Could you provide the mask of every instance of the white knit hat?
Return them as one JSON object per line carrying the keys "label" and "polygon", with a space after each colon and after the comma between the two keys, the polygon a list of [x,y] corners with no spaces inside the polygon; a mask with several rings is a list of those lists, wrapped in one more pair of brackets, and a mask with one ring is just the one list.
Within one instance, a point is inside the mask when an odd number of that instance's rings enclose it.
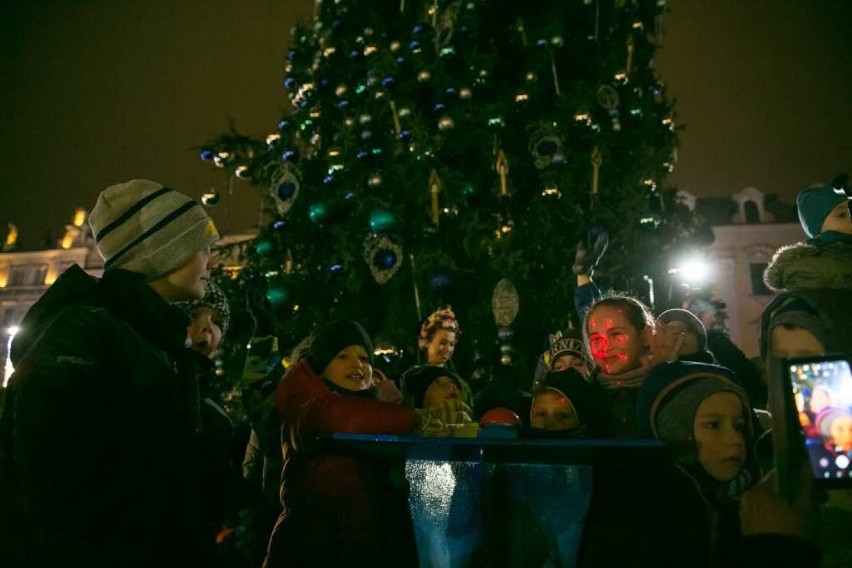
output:
{"label": "white knit hat", "polygon": [[188,196],[148,180],[133,180],[111,186],[101,192],[89,217],[89,221],[98,250],[105,261],[104,269],[119,268],[143,274],[150,280],[163,276],[182,266],[196,254],[217,241],[220,237],[214,223],[201,206]]}

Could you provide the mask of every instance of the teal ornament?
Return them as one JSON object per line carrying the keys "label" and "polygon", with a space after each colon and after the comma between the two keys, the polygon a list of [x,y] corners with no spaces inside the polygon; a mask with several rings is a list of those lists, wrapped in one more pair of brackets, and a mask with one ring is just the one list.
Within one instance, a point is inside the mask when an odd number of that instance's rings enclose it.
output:
{"label": "teal ornament", "polygon": [[378,284],[385,284],[398,272],[402,264],[403,254],[403,248],[401,244],[389,236],[372,233],[365,238],[362,249],[363,257],[368,266],[373,277]]}
{"label": "teal ornament", "polygon": [[267,256],[273,251],[274,247],[272,241],[268,239],[263,238],[257,240],[255,244],[255,250],[259,255],[263,256]]}
{"label": "teal ornament", "polygon": [[278,306],[286,303],[289,298],[289,293],[283,285],[277,284],[268,288],[266,292],[266,297],[273,306]]}
{"label": "teal ornament", "polygon": [[317,224],[322,224],[326,219],[328,215],[328,208],[326,204],[319,202],[310,205],[308,215],[311,221]]}
{"label": "teal ornament", "polygon": [[383,208],[376,208],[369,214],[369,224],[373,233],[383,233],[387,232],[393,228],[397,221],[396,217],[393,212]]}

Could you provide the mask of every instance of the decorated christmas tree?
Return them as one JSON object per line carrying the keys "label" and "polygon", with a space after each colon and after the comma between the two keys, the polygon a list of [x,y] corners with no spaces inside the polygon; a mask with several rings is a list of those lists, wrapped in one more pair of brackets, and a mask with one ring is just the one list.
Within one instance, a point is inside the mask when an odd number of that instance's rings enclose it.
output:
{"label": "decorated christmas tree", "polygon": [[661,36],[666,0],[548,0],[532,3],[509,0],[317,0],[313,19],[294,28],[282,79],[290,104],[268,137],[254,138],[231,132],[205,144],[202,156],[264,194],[269,215],[232,286],[264,286],[277,313],[281,342],[291,347],[322,323],[341,317],[359,320],[388,352],[414,348],[418,323],[437,307],[451,305],[463,327],[456,359],[469,371],[474,358],[531,367],[548,334],[576,320],[573,303],[575,243],[603,227],[612,241],[595,279],[644,296],[648,279],[666,268],[661,261],[673,241],[689,235],[694,221],[676,208],[665,176],[672,170],[678,133],[672,103],[653,66]]}

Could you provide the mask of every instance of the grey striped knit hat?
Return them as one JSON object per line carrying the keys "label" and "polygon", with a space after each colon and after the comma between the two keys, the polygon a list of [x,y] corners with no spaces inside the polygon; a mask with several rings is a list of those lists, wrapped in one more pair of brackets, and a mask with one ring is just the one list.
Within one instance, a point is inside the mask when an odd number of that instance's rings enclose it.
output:
{"label": "grey striped knit hat", "polygon": [[111,186],[101,192],[89,217],[89,221],[98,250],[105,262],[104,269],[119,268],[143,274],[150,280],[156,279],[184,265],[197,253],[220,239],[215,225],[204,209],[190,197],[149,180],[133,180]]}

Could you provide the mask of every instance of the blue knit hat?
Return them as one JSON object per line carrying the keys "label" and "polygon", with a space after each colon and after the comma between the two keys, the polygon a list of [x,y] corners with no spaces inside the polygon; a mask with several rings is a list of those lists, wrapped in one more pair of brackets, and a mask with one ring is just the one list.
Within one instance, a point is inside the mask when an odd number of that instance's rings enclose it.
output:
{"label": "blue knit hat", "polygon": [[849,200],[842,188],[835,188],[833,183],[823,186],[808,188],[799,193],[796,200],[800,224],[807,235],[811,238],[819,234],[823,223],[832,210],[838,205]]}

